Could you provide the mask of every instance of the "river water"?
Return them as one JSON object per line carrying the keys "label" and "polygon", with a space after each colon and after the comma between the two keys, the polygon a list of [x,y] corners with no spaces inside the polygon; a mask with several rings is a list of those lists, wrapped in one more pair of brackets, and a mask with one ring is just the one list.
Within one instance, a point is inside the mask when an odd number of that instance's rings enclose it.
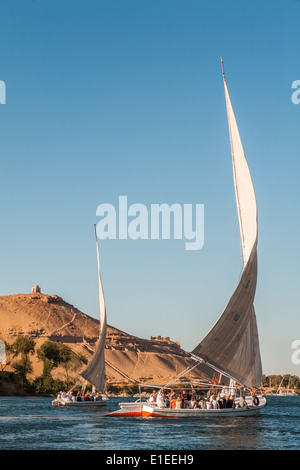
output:
{"label": "river water", "polygon": [[163,418],[120,418],[104,416],[107,412],[118,408],[118,402],[127,399],[111,398],[107,406],[100,409],[60,407],[51,407],[52,398],[38,397],[0,397],[0,450],[7,450],[131,450],[166,450],[170,451],[189,450],[300,450],[300,397],[274,397],[267,397],[268,403],[258,417],[238,418],[167,419]]}

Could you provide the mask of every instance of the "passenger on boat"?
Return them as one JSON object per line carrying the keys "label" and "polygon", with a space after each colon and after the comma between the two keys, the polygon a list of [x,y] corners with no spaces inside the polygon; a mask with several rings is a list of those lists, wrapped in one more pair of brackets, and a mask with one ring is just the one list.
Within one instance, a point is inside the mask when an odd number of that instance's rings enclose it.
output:
{"label": "passenger on boat", "polygon": [[150,404],[151,403],[156,402],[156,390],[153,390],[152,394],[149,399]]}
{"label": "passenger on boat", "polygon": [[213,409],[219,409],[220,407],[217,399],[216,398],[215,394],[213,394],[210,401]]}
{"label": "passenger on boat", "polygon": [[68,393],[64,392],[62,392],[61,395],[61,399],[64,401],[71,401],[70,395]]}
{"label": "passenger on boat", "polygon": [[235,399],[235,395],[231,395],[230,399],[232,402],[232,408],[235,408],[236,406]]}
{"label": "passenger on boat", "polygon": [[166,392],[164,392],[164,402],[166,407],[169,407],[170,403],[170,397],[168,393]]}
{"label": "passenger on boat", "polygon": [[82,397],[80,392],[78,392],[76,399],[76,401],[82,401]]}
{"label": "passenger on boat", "polygon": [[159,390],[158,394],[157,395],[157,405],[159,408],[163,408],[167,406],[166,405],[164,399],[164,390]]}
{"label": "passenger on boat", "polygon": [[181,408],[186,408],[187,399],[187,395],[184,389],[180,394],[181,402]]}
{"label": "passenger on boat", "polygon": [[181,396],[178,396],[176,400],[176,409],[181,409],[182,407],[182,400]]}
{"label": "passenger on boat", "polygon": [[239,407],[249,409],[249,408],[245,399],[245,396],[243,396],[239,401]]}
{"label": "passenger on boat", "polygon": [[189,402],[189,406],[187,406],[191,409],[197,408],[198,407],[197,400],[196,401],[195,397],[192,396],[190,401]]}
{"label": "passenger on boat", "polygon": [[229,396],[230,395],[226,395],[225,398],[225,406],[223,407],[228,408],[230,407]]}
{"label": "passenger on boat", "polygon": [[225,397],[220,397],[219,401],[218,399],[219,404],[219,408],[226,408],[226,402]]}
{"label": "passenger on boat", "polygon": [[198,401],[198,407],[202,409],[205,409],[206,407],[206,401],[204,396],[204,392],[202,390],[200,393],[199,403]]}
{"label": "passenger on boat", "polygon": [[181,396],[183,400],[187,399],[187,394],[185,390],[183,390],[181,394]]}
{"label": "passenger on boat", "polygon": [[227,398],[226,402],[227,400],[227,408],[233,408],[233,405],[234,403],[232,395],[225,398]]}
{"label": "passenger on boat", "polygon": [[177,408],[176,407],[176,395],[175,397],[173,396],[171,400],[170,407],[173,409]]}

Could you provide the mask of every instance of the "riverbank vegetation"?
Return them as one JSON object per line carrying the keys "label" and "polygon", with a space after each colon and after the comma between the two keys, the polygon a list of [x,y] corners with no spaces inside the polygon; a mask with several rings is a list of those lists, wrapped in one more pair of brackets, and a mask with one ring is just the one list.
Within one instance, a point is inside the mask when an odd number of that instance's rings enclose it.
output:
{"label": "riverbank vegetation", "polygon": [[[6,358],[5,365],[2,365],[2,372],[8,364],[13,370],[8,377],[11,382],[17,384],[18,389],[22,388],[25,394],[48,394],[52,395],[56,394],[61,390],[69,389],[75,382],[78,375],[78,370],[82,369],[83,365],[87,363],[87,359],[81,354],[76,353],[68,346],[62,343],[47,340],[35,351],[35,340],[29,336],[19,336],[12,345],[6,344]],[[32,371],[32,366],[30,358],[35,352],[38,358],[43,364],[43,371],[41,376],[34,379],[27,378]],[[56,379],[52,377],[52,371],[60,366],[64,373],[64,380]]]}
{"label": "riverbank vegetation", "polygon": [[262,384],[263,388],[271,389],[275,393],[279,388],[280,387],[284,389],[288,388],[295,391],[300,392],[300,381],[299,377],[295,375],[286,374],[282,375],[273,375],[265,376],[264,374]]}

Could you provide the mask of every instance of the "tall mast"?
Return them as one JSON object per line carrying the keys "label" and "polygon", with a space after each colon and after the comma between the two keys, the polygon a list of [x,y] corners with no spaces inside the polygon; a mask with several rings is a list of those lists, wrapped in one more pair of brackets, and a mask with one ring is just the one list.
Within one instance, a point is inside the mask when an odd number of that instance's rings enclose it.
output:
{"label": "tall mast", "polygon": [[223,78],[225,82],[225,74],[224,69],[223,58],[221,55],[221,62],[222,68]]}

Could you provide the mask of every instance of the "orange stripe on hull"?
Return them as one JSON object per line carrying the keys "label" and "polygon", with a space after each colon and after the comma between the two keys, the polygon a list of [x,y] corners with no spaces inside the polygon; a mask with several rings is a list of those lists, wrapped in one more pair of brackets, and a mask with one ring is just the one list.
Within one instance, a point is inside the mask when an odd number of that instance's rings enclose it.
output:
{"label": "orange stripe on hull", "polygon": [[139,412],[129,412],[119,413],[121,412],[114,413],[110,413],[105,416],[118,417],[165,417],[170,418],[170,416],[167,416],[162,414],[154,413],[146,411],[143,411]]}
{"label": "orange stripe on hull", "polygon": [[146,417],[153,416],[153,414],[147,411],[142,411],[142,412],[141,416]]}
{"label": "orange stripe on hull", "polygon": [[111,413],[105,416],[120,417],[133,417],[142,416],[142,412],[127,412],[123,413]]}

